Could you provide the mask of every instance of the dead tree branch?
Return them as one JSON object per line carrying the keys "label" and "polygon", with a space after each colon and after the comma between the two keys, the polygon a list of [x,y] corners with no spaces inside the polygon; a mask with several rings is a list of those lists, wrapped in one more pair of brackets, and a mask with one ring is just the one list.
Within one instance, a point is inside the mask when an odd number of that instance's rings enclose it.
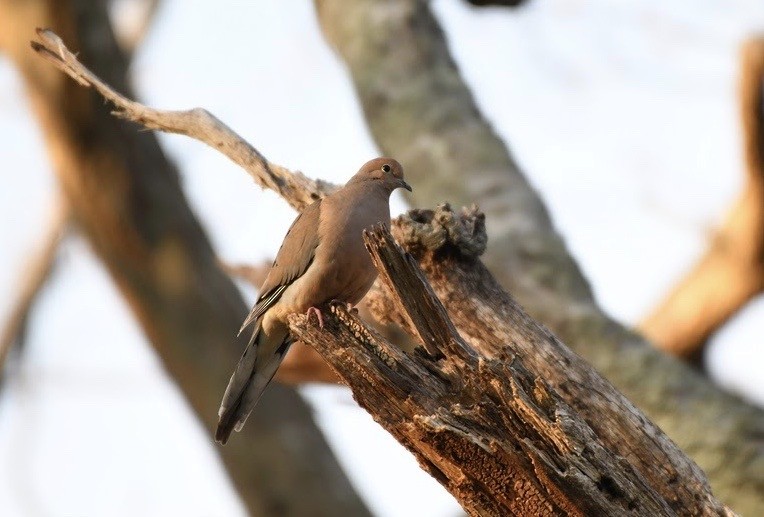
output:
{"label": "dead tree branch", "polygon": [[156,110],[126,98],[105,83],[78,61],[76,56],[67,49],[60,37],[50,30],[37,29],[38,41],[32,41],[32,47],[37,53],[83,86],[94,88],[117,108],[112,115],[143,125],[150,129],[189,136],[215,148],[249,173],[259,186],[273,190],[286,200],[295,210],[300,210],[334,188],[332,184],[319,180],[311,180],[298,172],[290,171],[278,165],[270,163],[261,153],[208,111],[198,108],[182,111]]}
{"label": "dead tree branch", "polygon": [[710,337],[748,302],[764,290],[764,37],[750,38],[741,48],[739,93],[743,140],[743,150],[746,173],[743,190],[703,256],[693,268],[653,310],[639,326],[640,330],[660,348],[699,365],[705,345]]}
{"label": "dead tree branch", "polygon": [[407,174],[417,187],[410,196],[415,206],[432,206],[446,199],[456,207],[478,203],[485,212],[490,244],[482,260],[498,280],[536,320],[542,322],[576,352],[588,360],[697,461],[710,478],[716,494],[740,513],[756,514],[764,504],[764,442],[764,412],[728,394],[707,379],[652,347],[648,342],[608,316],[595,302],[587,281],[566,248],[537,193],[531,187],[508,149],[479,108],[453,60],[442,28],[425,0],[314,0],[323,33],[347,65],[371,131],[381,151],[404,162]]}
{"label": "dead tree branch", "polygon": [[[322,331],[301,315],[291,317],[292,331],[319,351],[351,387],[357,401],[418,458],[420,465],[444,485],[471,515],[729,515],[733,514],[713,497],[704,474],[667,437],[591,367],[530,318],[506,295],[474,256],[461,256],[451,240],[439,247],[444,260],[461,262],[460,268],[480,280],[478,288],[463,290],[463,296],[477,297],[470,314],[456,313],[457,318],[470,319],[470,326],[482,334],[479,347],[471,347],[461,337],[412,256],[401,251],[385,227],[377,227],[364,237],[396,312],[410,321],[429,353],[406,354],[338,305],[330,307],[333,315]],[[527,349],[540,349],[545,372],[524,367]],[[557,393],[552,384],[564,384],[567,398],[593,404],[581,414]],[[600,422],[596,431],[582,414]],[[434,281],[449,282],[446,276]]]}

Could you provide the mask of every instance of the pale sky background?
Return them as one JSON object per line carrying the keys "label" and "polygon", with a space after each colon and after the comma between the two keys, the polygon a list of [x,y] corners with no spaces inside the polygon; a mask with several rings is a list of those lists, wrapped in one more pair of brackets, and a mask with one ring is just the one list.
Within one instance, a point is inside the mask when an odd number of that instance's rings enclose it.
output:
{"label": "pale sky background", "polygon": [[[432,5],[448,36],[452,52],[484,113],[508,143],[532,183],[537,187],[605,309],[627,324],[637,322],[681,276],[704,249],[716,225],[737,194],[743,179],[736,97],[737,47],[747,34],[764,30],[764,7],[759,0],[710,1],[536,0],[521,10],[471,9],[459,0],[436,0]],[[0,396],[0,516],[224,516],[245,514],[215,455],[211,438],[194,420],[105,273],[81,239],[67,241],[53,281],[34,312],[24,361],[11,366]],[[243,135],[273,161],[316,177],[343,183],[365,160],[377,155],[343,65],[323,42],[309,0],[235,1],[165,0],[155,25],[135,63],[136,85],[143,101],[160,108],[205,107]],[[456,516],[459,506],[338,387],[304,389],[327,436],[370,507],[380,516]],[[232,262],[256,263],[274,255],[294,214],[278,197],[255,186],[247,175],[211,149],[184,137],[162,137],[162,142],[182,171],[185,189],[221,256]],[[0,168],[5,174],[0,203],[0,315],[5,314],[24,262],[44,229],[55,185],[16,73],[0,55]],[[763,363],[764,303],[757,299],[713,340],[707,362],[717,381],[764,405]],[[396,197],[394,211],[405,209]]]}

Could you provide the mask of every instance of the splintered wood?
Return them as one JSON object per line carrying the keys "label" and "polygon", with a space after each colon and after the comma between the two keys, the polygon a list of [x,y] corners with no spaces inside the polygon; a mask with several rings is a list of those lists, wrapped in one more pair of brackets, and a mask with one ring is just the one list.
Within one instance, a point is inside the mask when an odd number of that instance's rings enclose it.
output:
{"label": "splintered wood", "polygon": [[728,515],[732,513],[713,497],[704,474],[657,427],[588,365],[532,319],[499,287],[477,259],[479,243],[483,237],[482,215],[474,208],[456,215],[446,204],[433,211],[416,211],[395,221],[393,231],[417,257],[402,250],[386,227],[375,227],[364,234],[367,247],[380,273],[381,285],[371,295],[370,306],[375,315],[385,311],[386,320],[399,322],[418,338],[422,347],[408,354],[371,329],[340,305],[333,305],[323,330],[309,323],[301,314],[291,318],[292,330],[300,340],[313,346],[348,384],[359,404],[416,456],[421,466],[443,484],[472,515]]}

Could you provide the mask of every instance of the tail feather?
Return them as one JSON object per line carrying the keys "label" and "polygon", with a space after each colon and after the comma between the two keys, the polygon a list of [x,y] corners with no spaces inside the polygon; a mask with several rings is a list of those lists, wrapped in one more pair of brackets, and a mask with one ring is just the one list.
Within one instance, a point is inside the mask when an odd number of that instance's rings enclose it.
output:
{"label": "tail feather", "polygon": [[[291,343],[288,335],[277,336],[278,340],[270,340],[262,331],[260,323],[258,320],[252,337],[239,362],[228,384],[219,412],[219,420],[215,436],[217,442],[225,444],[234,430],[240,431],[250,413],[255,406],[277,370]],[[272,343],[268,341],[277,341]]]}

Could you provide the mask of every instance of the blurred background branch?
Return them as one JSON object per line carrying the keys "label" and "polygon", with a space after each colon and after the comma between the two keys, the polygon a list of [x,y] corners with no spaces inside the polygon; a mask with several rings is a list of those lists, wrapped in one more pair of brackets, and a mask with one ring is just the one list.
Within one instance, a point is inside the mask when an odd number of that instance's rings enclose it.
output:
{"label": "blurred background branch", "polygon": [[69,228],[71,221],[71,212],[67,201],[59,194],[51,204],[51,212],[46,230],[35,250],[30,253],[29,259],[25,262],[24,271],[19,275],[20,281],[18,292],[12,296],[12,307],[0,330],[0,379],[11,349],[16,345],[19,349],[23,349],[23,344],[30,315],[38,296],[52,274],[60,246]]}
{"label": "blurred background branch", "polygon": [[[0,371],[4,365],[8,355],[14,344],[20,345],[19,349],[23,348],[23,342],[28,316],[33,308],[39,292],[45,285],[48,278],[52,272],[55,259],[66,232],[72,230],[73,223],[67,200],[60,193],[52,204],[52,215],[41,239],[41,244],[24,264],[25,270],[21,273],[22,283],[14,305],[0,333]],[[136,51],[141,45],[146,37],[158,11],[162,0],[145,0],[145,9],[139,23],[132,31],[120,33],[124,35],[118,39],[129,67],[133,60]]]}
{"label": "blurred background branch", "polygon": [[[137,22],[126,26],[118,22],[120,17],[118,15],[112,17],[112,23],[114,27],[117,41],[125,54],[129,57],[134,56],[137,50],[141,48],[153,25],[162,4],[162,0],[143,0],[139,2],[131,0],[133,5],[138,5],[141,12],[139,17],[137,17]],[[115,7],[119,7],[119,1],[115,0],[110,0],[112,11]]]}
{"label": "blurred background branch", "polygon": [[[101,77],[129,96],[132,90],[127,79],[127,59],[114,38],[104,1],[91,0],[16,2],[4,0],[0,3],[0,47],[21,73],[63,191],[80,228],[106,266],[163,361],[208,430],[215,424],[220,395],[247,339],[233,339],[248,309],[230,279],[219,269],[209,241],[189,207],[180,187],[176,170],[163,153],[154,134],[136,131],[135,126],[115,119],[97,95],[80,87],[29,51],[28,40],[35,27],[51,27],[60,32]],[[251,515],[291,514],[296,515],[363,515],[368,513],[333,457],[302,399],[292,390],[275,385],[262,400],[258,418],[254,418],[241,437],[222,450],[222,458]],[[295,487],[299,487],[301,497],[294,498]]]}
{"label": "blurred background branch", "polygon": [[739,72],[739,111],[742,127],[745,180],[741,194],[712,240],[704,255],[691,270],[651,312],[639,326],[640,331],[659,347],[702,368],[703,351],[710,337],[764,288],[764,37],[751,37],[741,46]]}

